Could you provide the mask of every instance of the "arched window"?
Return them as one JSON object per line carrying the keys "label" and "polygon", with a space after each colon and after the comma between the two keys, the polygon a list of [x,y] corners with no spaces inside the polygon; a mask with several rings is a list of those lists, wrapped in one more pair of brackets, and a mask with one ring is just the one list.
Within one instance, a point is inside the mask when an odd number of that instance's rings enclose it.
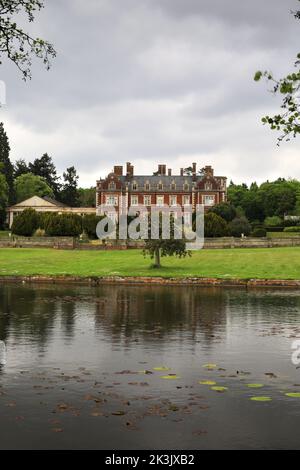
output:
{"label": "arched window", "polygon": [[189,189],[189,185],[186,181],[183,186],[183,189],[186,191],[190,190]]}

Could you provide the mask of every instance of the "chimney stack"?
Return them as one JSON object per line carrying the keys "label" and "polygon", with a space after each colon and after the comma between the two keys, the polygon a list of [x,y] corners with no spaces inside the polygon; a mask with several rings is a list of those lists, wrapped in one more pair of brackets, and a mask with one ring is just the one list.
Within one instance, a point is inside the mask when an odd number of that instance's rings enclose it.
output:
{"label": "chimney stack", "polygon": [[158,166],[158,174],[164,176],[166,175],[166,165],[160,164]]}
{"label": "chimney stack", "polygon": [[123,174],[123,167],[121,166],[114,166],[114,171],[113,171],[116,176],[122,176]]}
{"label": "chimney stack", "polygon": [[180,170],[180,176],[183,176],[184,170],[182,167]]}
{"label": "chimney stack", "polygon": [[168,169],[168,176],[172,176],[172,169]]}
{"label": "chimney stack", "polygon": [[205,166],[204,171],[204,173],[208,176],[214,176],[214,171],[212,167],[210,166]]}
{"label": "chimney stack", "polygon": [[134,168],[129,161],[128,163],[127,161],[126,168],[126,176],[128,177],[132,177],[134,174]]}
{"label": "chimney stack", "polygon": [[197,164],[195,163],[193,163],[192,166],[193,169],[192,172],[193,179],[195,182],[196,178],[197,168]]}

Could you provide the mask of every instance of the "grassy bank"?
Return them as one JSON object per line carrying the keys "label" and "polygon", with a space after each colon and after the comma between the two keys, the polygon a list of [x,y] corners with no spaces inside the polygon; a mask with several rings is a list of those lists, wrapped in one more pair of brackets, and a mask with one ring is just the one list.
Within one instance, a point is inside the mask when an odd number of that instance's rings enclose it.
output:
{"label": "grassy bank", "polygon": [[122,251],[64,251],[48,249],[0,249],[0,276],[57,275],[67,275],[87,277],[92,276],[152,276],[175,277],[209,277],[225,279],[229,278],[252,279],[300,279],[300,248],[253,249],[205,250],[193,253],[192,257],[180,260],[175,258],[162,258],[163,268],[159,270],[151,269],[151,259],[144,258],[140,250]]}

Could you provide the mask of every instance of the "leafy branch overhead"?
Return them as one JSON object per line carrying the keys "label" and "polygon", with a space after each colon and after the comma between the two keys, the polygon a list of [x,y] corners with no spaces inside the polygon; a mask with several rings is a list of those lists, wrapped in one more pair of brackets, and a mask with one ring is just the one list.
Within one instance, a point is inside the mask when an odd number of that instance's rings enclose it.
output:
{"label": "leafy branch overhead", "polygon": [[34,37],[20,27],[16,21],[16,15],[25,14],[29,23],[34,21],[36,12],[41,10],[44,6],[43,1],[39,0],[0,0],[0,64],[2,64],[3,58],[7,58],[15,64],[21,72],[24,80],[30,79],[31,75],[32,57],[36,57],[42,60],[47,70],[49,70],[51,65],[51,59],[56,58],[56,52],[52,44],[45,40],[38,37]]}
{"label": "leafy branch overhead", "polygon": [[[278,146],[283,141],[289,141],[293,137],[295,138],[300,132],[300,52],[294,64],[295,70],[286,76],[280,79],[276,79],[271,72],[265,71],[257,71],[253,79],[258,82],[263,78],[272,84],[272,92],[275,94],[279,94],[283,95],[283,99],[281,107],[282,112],[272,116],[267,115],[261,119],[265,125],[269,125],[272,130],[276,130],[282,132],[278,140]],[[292,12],[296,19],[300,19],[300,10]]]}

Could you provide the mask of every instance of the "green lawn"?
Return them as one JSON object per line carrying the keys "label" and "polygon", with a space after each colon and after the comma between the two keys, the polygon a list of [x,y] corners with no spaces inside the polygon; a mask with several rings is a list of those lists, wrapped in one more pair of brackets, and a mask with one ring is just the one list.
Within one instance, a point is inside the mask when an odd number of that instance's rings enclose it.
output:
{"label": "green lawn", "polygon": [[194,252],[191,258],[182,259],[172,258],[162,258],[163,268],[159,270],[151,269],[151,262],[150,258],[145,259],[140,250],[116,251],[67,251],[48,249],[0,249],[0,276],[7,275],[70,275],[86,277],[91,276],[147,276],[236,278],[247,279],[251,278],[286,279],[300,279],[300,248],[295,247],[289,248],[254,249],[205,250]]}

